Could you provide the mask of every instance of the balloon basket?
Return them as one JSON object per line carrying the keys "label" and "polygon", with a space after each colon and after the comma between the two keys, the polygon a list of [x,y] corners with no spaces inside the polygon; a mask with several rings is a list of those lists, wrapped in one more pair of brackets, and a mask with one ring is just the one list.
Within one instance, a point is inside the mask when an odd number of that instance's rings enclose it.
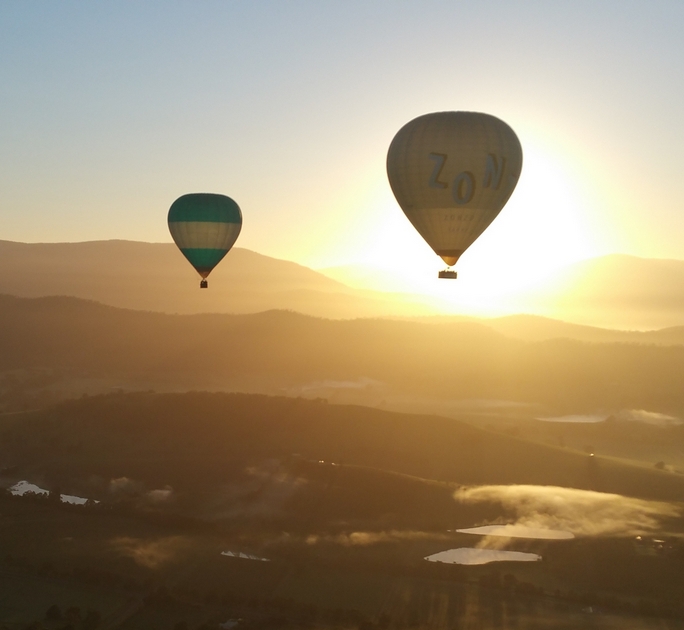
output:
{"label": "balloon basket", "polygon": [[438,273],[438,278],[441,279],[457,279],[457,272],[452,270],[443,270]]}
{"label": "balloon basket", "polygon": [[204,289],[208,288],[208,282],[206,279],[202,279],[200,283],[200,288]]}

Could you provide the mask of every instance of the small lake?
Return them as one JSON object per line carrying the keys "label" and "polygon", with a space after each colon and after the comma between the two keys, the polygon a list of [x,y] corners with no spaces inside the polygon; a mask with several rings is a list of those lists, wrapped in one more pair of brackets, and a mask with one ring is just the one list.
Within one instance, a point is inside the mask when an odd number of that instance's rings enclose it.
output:
{"label": "small lake", "polygon": [[[18,496],[22,496],[27,493],[31,493],[45,495],[49,494],[49,491],[29,482],[25,480],[21,480],[9,489],[12,494]],[[89,499],[72,495],[61,494],[60,499],[62,502],[81,505],[85,504]],[[98,503],[98,500],[93,502]]]}
{"label": "small lake", "polygon": [[564,423],[595,423],[604,422],[608,416],[606,415],[565,415],[567,416],[547,417],[535,417],[536,420],[547,422]]}
{"label": "small lake", "polygon": [[499,536],[513,538],[555,540],[570,539],[574,538],[574,534],[566,530],[557,530],[542,528],[535,528],[512,524],[506,524],[502,525],[493,525],[454,530],[461,533],[491,536]]}
{"label": "small lake", "polygon": [[469,565],[478,565],[502,561],[514,561],[535,562],[543,559],[540,555],[532,553],[500,550],[469,548],[458,548],[444,551],[426,557],[425,560],[432,562],[438,562],[450,564]]}
{"label": "small lake", "polygon": [[266,562],[270,561],[269,559],[241,552],[224,551],[220,554],[224,556],[252,560]]}

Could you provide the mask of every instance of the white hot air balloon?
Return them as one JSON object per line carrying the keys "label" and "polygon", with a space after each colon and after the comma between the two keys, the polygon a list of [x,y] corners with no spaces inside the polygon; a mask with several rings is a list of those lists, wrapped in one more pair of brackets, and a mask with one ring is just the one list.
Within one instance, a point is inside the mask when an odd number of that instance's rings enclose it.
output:
{"label": "white hot air balloon", "polygon": [[[516,134],[506,123],[491,115],[473,112],[438,112],[424,115],[412,120],[399,130],[388,149],[387,170],[390,185],[399,204],[417,231],[449,267],[453,266],[466,249],[475,241],[501,211],[515,188],[522,168],[522,149]],[[456,271],[446,270],[439,273],[440,278],[456,278]]]}

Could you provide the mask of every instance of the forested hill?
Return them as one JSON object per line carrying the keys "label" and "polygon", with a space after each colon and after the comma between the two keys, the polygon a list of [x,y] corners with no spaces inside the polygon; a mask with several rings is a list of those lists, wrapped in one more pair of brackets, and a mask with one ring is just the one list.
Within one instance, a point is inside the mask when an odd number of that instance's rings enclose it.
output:
{"label": "forested hill", "polygon": [[436,324],[374,319],[341,321],[319,319],[290,312],[274,311],[242,316],[214,315],[175,316],[117,309],[70,298],[22,299],[4,296],[0,298],[0,371],[41,370],[72,378],[108,379],[139,386],[305,394],[324,383],[374,387],[381,397],[383,392],[448,399],[497,399],[538,404],[572,412],[629,408],[675,414],[684,414],[684,389],[680,385],[684,370],[684,347],[623,343],[590,343],[564,339],[529,342],[508,338],[482,324],[467,322]]}
{"label": "forested hill", "polygon": [[[90,397],[33,413],[0,417],[2,464],[18,467],[35,478],[60,479],[63,484],[89,484],[88,479],[132,478],[151,484],[169,484],[177,490],[197,491],[233,481],[251,466],[270,468],[286,462],[308,462],[404,474],[421,479],[462,484],[539,484],[591,489],[656,499],[677,499],[684,491],[684,476],[629,465],[560,448],[527,442],[511,436],[479,429],[455,420],[432,416],[394,413],[359,406],[329,405],[319,401],[255,395],[210,393],[158,394],[140,393]],[[358,483],[363,484],[364,474],[358,473]]]}

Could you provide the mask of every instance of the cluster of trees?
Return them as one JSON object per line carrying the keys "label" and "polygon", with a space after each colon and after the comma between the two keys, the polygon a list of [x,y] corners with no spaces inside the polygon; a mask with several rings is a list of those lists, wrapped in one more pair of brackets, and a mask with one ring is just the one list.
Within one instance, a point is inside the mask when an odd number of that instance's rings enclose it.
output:
{"label": "cluster of trees", "polygon": [[146,583],[131,576],[99,567],[92,566],[88,567],[80,566],[58,566],[53,562],[32,563],[23,557],[6,554],[3,562],[9,567],[44,577],[70,579],[90,586],[94,585],[131,591],[138,591],[146,587]]}
{"label": "cluster of trees", "polygon": [[[78,606],[72,606],[68,607],[63,610],[57,604],[53,604],[47,610],[42,619],[33,621],[25,625],[21,630],[95,630],[101,625],[102,617],[98,611],[88,609],[84,613]],[[7,626],[0,626],[0,630],[6,630]]]}
{"label": "cluster of trees", "polygon": [[662,599],[648,599],[642,598],[632,599],[594,591],[581,591],[556,589],[552,592],[547,592],[541,587],[528,582],[519,580],[511,573],[502,574],[495,570],[480,577],[478,581],[478,587],[491,592],[489,596],[496,595],[502,598],[514,598],[532,601],[536,598],[551,598],[559,602],[586,607],[590,607],[594,610],[610,610],[615,612],[659,617],[684,618],[684,607],[680,599],[676,598]]}
{"label": "cluster of trees", "polygon": [[79,607],[73,606],[66,608],[63,613],[58,605],[54,604],[46,611],[45,619],[54,623],[64,621],[67,625],[62,627],[62,630],[66,630],[66,628],[73,628],[73,630],[94,630],[99,627],[102,619],[99,611],[87,610],[84,615]]}
{"label": "cluster of trees", "polygon": [[0,412],[12,412],[39,409],[57,403],[60,399],[58,393],[49,387],[61,378],[57,370],[29,369],[25,370],[14,370],[0,374]]}
{"label": "cluster of trees", "polygon": [[313,604],[298,602],[290,598],[247,596],[237,594],[229,590],[211,590],[204,593],[194,589],[182,588],[168,589],[160,586],[144,598],[145,606],[174,608],[179,605],[223,607],[234,617],[240,617],[245,620],[241,627],[277,627],[281,625],[304,625],[315,622],[325,624],[349,626],[353,627],[372,620],[357,609],[329,608]]}

